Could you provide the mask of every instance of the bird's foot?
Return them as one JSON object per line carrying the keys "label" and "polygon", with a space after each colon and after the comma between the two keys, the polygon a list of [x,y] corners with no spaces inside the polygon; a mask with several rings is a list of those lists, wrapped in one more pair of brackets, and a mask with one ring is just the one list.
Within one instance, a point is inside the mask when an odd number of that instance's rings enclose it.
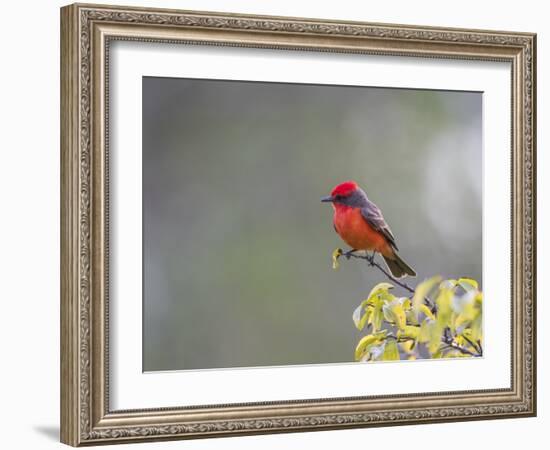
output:
{"label": "bird's foot", "polygon": [[357,250],[356,249],[352,249],[342,254],[342,256],[345,256],[347,260],[349,260]]}
{"label": "bird's foot", "polygon": [[366,258],[368,262],[369,262],[372,267],[374,264],[375,251],[373,251],[370,255],[367,251],[366,254]]}

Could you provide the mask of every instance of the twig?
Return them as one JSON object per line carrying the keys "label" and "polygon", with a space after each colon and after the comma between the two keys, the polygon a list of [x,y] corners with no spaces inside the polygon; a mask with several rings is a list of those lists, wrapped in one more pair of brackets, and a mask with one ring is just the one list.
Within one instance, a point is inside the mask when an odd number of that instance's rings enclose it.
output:
{"label": "twig", "polygon": [[480,340],[477,340],[477,344],[481,354],[483,353],[483,348]]}
{"label": "twig", "polygon": [[479,355],[480,356],[484,355],[483,354],[483,351],[481,345],[477,344],[476,344],[470,340],[467,336],[463,335],[462,335],[465,340],[474,348]]}
{"label": "twig", "polygon": [[[478,357],[482,357],[482,352],[478,351],[478,349],[474,346],[476,352],[472,352],[472,351],[456,343],[453,338],[450,330],[447,326],[443,333],[443,335],[441,340],[450,347],[464,354],[467,354],[471,356]],[[467,338],[465,339],[471,343]]]}
{"label": "twig", "polygon": [[405,336],[398,337],[390,333],[386,335],[386,338],[390,338],[395,340],[395,341],[400,343],[403,342],[411,341],[415,341],[415,339],[411,337]]}
{"label": "twig", "polygon": [[[465,347],[461,346],[455,342],[453,338],[445,332],[441,339],[441,342],[446,345],[440,349],[443,350],[451,348],[460,352],[464,354],[467,354],[474,357],[480,357],[482,356],[481,352],[475,353],[471,351]],[[398,338],[392,334],[388,334],[386,338],[391,338],[397,341],[397,342],[414,341],[415,339],[407,337]]]}
{"label": "twig", "polygon": [[467,354],[474,357],[481,357],[482,355],[478,353],[475,353],[466,348],[462,346],[461,346],[452,340],[444,340],[443,342],[449,346],[450,347],[459,351],[464,354]]}
{"label": "twig", "polygon": [[[347,258],[347,259],[354,258],[366,260],[370,266],[378,268],[383,274],[393,282],[399,286],[413,294],[415,293],[414,288],[396,278],[391,274],[382,266],[374,260],[375,254],[369,255],[358,255],[351,251],[346,252],[341,254]],[[428,306],[434,315],[437,311],[435,303],[428,297],[424,297],[425,302]]]}

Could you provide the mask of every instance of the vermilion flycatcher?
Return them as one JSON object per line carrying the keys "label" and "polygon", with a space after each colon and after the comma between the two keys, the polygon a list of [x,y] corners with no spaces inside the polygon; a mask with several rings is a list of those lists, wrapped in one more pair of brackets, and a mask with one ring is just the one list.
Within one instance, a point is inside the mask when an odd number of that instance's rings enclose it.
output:
{"label": "vermilion flycatcher", "polygon": [[347,181],[336,186],[332,191],[330,196],[322,198],[321,202],[331,202],[334,210],[334,217],[333,221],[335,230],[346,243],[353,248],[351,252],[362,250],[380,252],[393,276],[400,278],[406,275],[416,276],[416,272],[397,254],[398,249],[394,237],[379,208],[369,200],[365,192],[353,181]]}

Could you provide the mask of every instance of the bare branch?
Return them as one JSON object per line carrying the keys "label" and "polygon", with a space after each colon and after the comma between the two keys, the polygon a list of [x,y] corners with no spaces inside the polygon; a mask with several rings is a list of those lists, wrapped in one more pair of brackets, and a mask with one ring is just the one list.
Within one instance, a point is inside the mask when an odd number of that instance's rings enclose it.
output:
{"label": "bare branch", "polygon": [[[378,268],[386,277],[399,286],[413,294],[415,293],[415,289],[410,286],[404,282],[396,278],[390,273],[381,265],[375,260],[375,254],[369,255],[357,255],[353,251],[349,251],[341,254],[348,259],[353,258],[366,260],[369,264],[369,266]],[[437,311],[435,303],[428,297],[424,297],[425,302],[434,315]]]}

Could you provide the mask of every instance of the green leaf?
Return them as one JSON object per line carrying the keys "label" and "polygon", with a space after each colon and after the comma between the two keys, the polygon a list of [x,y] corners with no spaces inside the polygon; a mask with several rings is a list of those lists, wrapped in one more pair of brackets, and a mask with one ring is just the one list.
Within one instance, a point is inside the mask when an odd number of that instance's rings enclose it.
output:
{"label": "green leaf", "polygon": [[[454,323],[455,328],[463,327],[466,326],[477,318],[481,313],[480,309],[475,305],[472,296],[471,301],[463,301],[459,303],[460,308],[456,307],[456,303],[453,303],[453,308],[455,311],[459,309],[456,316]],[[469,296],[466,294],[464,297]]]}
{"label": "green leaf", "polygon": [[432,333],[432,329],[434,328],[436,324],[435,320],[432,320],[428,318],[427,318],[422,321],[418,338],[417,338],[419,342],[424,343],[428,342],[430,339]]}
{"label": "green leaf", "polygon": [[367,322],[373,326],[373,333],[381,329],[382,323],[384,317],[383,315],[382,308],[384,303],[381,299],[376,299],[373,303],[372,312]]}
{"label": "green leaf", "polygon": [[433,354],[440,348],[442,333],[443,335],[443,329],[438,323],[437,321],[427,318],[422,322],[417,340],[422,343],[426,344],[427,349],[433,357]]}
{"label": "green leaf", "polygon": [[391,303],[385,304],[382,309],[384,317],[387,321],[396,325],[399,329],[403,329],[406,324],[406,316],[403,307],[399,301],[392,301]]}
{"label": "green leaf", "polygon": [[373,308],[367,319],[368,323],[372,325],[374,333],[375,332],[381,329],[383,318],[382,308],[385,302],[392,301],[396,298],[388,291],[394,287],[389,283],[383,282],[376,285],[371,291],[367,299],[363,301],[363,304],[367,303]]}
{"label": "green leaf", "polygon": [[457,295],[456,292],[452,300],[451,305],[454,312],[458,314],[464,313],[468,308],[472,309],[474,304],[475,291],[471,291],[461,295]]}
{"label": "green leaf", "polygon": [[403,350],[404,352],[409,353],[414,349],[416,342],[413,340],[408,340],[403,342],[402,342],[399,344]]}
{"label": "green leaf", "polygon": [[390,339],[386,341],[384,352],[382,359],[385,361],[394,360],[399,360],[400,358],[397,343],[394,339]]}
{"label": "green leaf", "polygon": [[406,325],[400,333],[399,335],[400,337],[402,336],[411,338],[417,340],[420,334],[420,327]]}
{"label": "green leaf", "polygon": [[389,290],[394,288],[395,287],[391,284],[386,282],[383,282],[379,283],[372,289],[367,298],[370,299],[375,296],[381,293],[387,293]]}
{"label": "green leaf", "polygon": [[359,323],[358,329],[360,330],[364,330],[363,329],[367,323],[372,313],[372,309],[367,309],[360,322]]}
{"label": "green leaf", "polygon": [[414,294],[412,303],[414,311],[418,314],[420,310],[420,306],[424,304],[424,299],[430,292],[441,280],[441,276],[434,276],[420,283],[417,287]]}
{"label": "green leaf", "polygon": [[343,252],[341,248],[338,248],[334,250],[332,254],[332,268],[335,270],[339,268],[339,263],[338,261],[339,257],[343,255]]}
{"label": "green leaf", "polygon": [[471,291],[476,291],[479,289],[477,281],[473,279],[469,278],[459,278],[458,283],[464,290],[468,292]]}
{"label": "green leaf", "polygon": [[435,317],[427,305],[423,304],[419,307],[420,312],[424,313],[425,316],[433,320],[435,320]]}
{"label": "green leaf", "polygon": [[[372,309],[367,306],[369,301],[365,299],[354,311],[352,317],[355,325],[358,330],[362,330],[369,319],[372,313]],[[365,313],[361,315],[364,309]]]}
{"label": "green leaf", "polygon": [[480,308],[481,308],[483,301],[483,296],[482,292],[478,291],[474,299],[474,303]]}
{"label": "green leaf", "polygon": [[477,343],[478,341],[482,342],[483,338],[482,329],[482,318],[481,313],[471,324],[471,336],[470,338],[472,341]]}
{"label": "green leaf", "polygon": [[406,320],[408,324],[415,325],[420,325],[418,321],[417,317],[414,311],[412,309],[406,311]]}
{"label": "green leaf", "polygon": [[442,289],[451,289],[451,290],[455,288],[458,282],[457,280],[451,279],[446,279],[448,280],[443,280],[440,284],[439,288]]}
{"label": "green leaf", "polygon": [[433,356],[440,348],[441,344],[441,340],[443,333],[443,329],[436,321],[430,328],[430,337],[427,346],[428,351],[432,354],[432,358]]}
{"label": "green leaf", "polygon": [[380,332],[367,335],[360,339],[356,347],[355,352],[355,360],[358,361],[363,360],[367,353],[370,351],[371,347],[377,345],[382,342],[385,338],[387,332],[384,330]]}
{"label": "green leaf", "polygon": [[357,361],[361,359],[364,355],[369,346],[375,343],[379,342],[379,337],[374,334],[370,334],[361,338],[356,347],[355,352],[355,360]]}
{"label": "green leaf", "polygon": [[443,288],[439,292],[436,298],[437,314],[436,320],[438,324],[442,327],[450,325],[450,321],[452,312],[452,301],[454,294],[451,289]]}
{"label": "green leaf", "polygon": [[404,297],[399,299],[402,305],[404,310],[407,311],[411,309],[412,307],[412,303],[411,299]]}
{"label": "green leaf", "polygon": [[354,311],[352,315],[352,319],[357,329],[358,328],[360,331],[361,329],[359,326],[361,319],[361,314],[363,310],[364,307],[363,303],[365,302],[362,302]]}

